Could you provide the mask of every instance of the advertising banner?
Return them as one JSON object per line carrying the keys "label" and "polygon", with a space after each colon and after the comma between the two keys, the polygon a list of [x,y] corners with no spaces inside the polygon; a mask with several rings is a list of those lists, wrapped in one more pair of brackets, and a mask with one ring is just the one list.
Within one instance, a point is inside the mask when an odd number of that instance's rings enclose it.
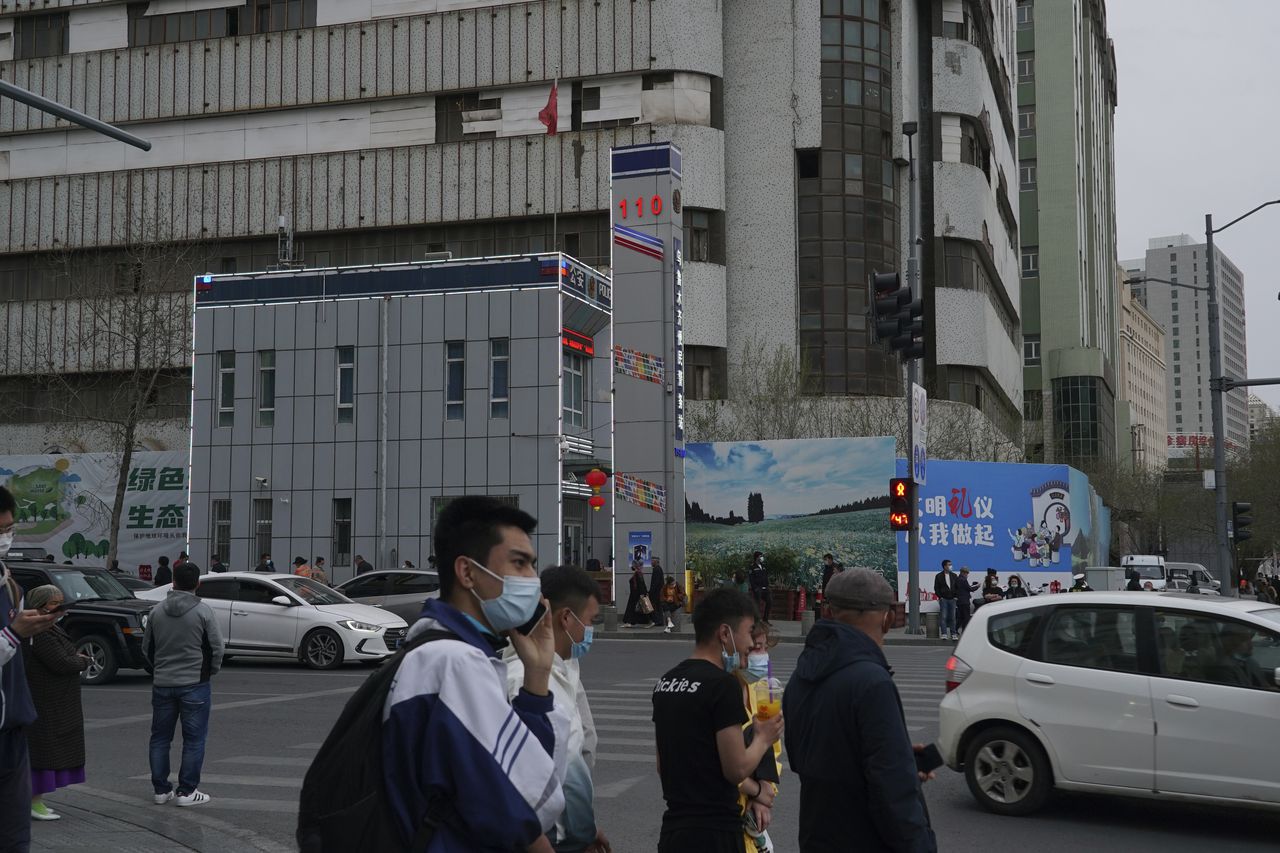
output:
{"label": "advertising banner", "polygon": [[[37,548],[47,551],[58,564],[69,561],[77,565],[104,566],[109,549],[110,516],[116,488],[119,460],[118,454],[41,455],[0,457],[0,483],[13,493],[17,503],[14,549]],[[117,559],[122,569],[136,574],[139,566],[152,566],[161,554],[174,558],[186,546],[189,455],[184,451],[134,452],[122,515]]]}
{"label": "advertising banner", "polygon": [[641,531],[633,530],[628,533],[628,568],[638,561],[647,569],[652,567],[652,552],[653,536],[652,531]]}

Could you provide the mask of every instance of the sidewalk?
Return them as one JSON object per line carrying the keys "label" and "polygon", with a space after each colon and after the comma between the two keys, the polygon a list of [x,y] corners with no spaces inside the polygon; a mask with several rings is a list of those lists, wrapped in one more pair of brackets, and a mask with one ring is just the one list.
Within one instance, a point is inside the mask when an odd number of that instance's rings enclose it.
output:
{"label": "sidewalk", "polygon": [[[693,628],[687,614],[680,630],[667,633],[661,628],[654,627],[634,628],[622,628],[620,623],[617,631],[605,631],[602,622],[598,622],[593,636],[597,639],[675,640],[689,642],[693,637]],[[954,646],[954,642],[948,640],[927,638],[923,635],[910,635],[905,633],[905,629],[894,629],[886,636],[885,645],[927,646],[949,647]],[[803,644],[805,639],[800,632],[802,624],[798,621],[779,621],[772,623],[781,643]]]}

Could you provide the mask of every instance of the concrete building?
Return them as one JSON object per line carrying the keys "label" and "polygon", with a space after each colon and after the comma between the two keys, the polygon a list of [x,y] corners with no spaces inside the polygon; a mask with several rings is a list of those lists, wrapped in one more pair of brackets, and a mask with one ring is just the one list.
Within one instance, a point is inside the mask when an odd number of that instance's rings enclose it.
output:
{"label": "concrete building", "polygon": [[1117,402],[1125,392],[1118,376],[1121,360],[1116,271],[1114,152],[1113,134],[1117,92],[1114,46],[1107,34],[1105,2],[1052,3],[1018,0],[1018,97],[1023,319],[1028,457],[1041,462],[1114,461],[1119,444]]}
{"label": "concrete building", "polygon": [[[1157,283],[1135,285],[1134,295],[1166,332],[1168,428],[1177,449],[1180,436],[1212,436],[1207,299],[1204,292]],[[1223,371],[1230,376],[1247,377],[1246,322],[1244,302],[1244,275],[1219,246],[1215,246],[1219,295]],[[1204,287],[1207,283],[1204,245],[1185,234],[1151,239],[1144,261],[1126,262],[1126,268],[1139,274]],[[1248,447],[1249,438],[1248,392],[1243,388],[1225,394],[1224,426],[1228,449]],[[1181,446],[1190,446],[1186,439]]]}
{"label": "concrete building", "polygon": [[362,554],[377,567],[397,566],[404,559],[426,566],[434,520],[451,498],[484,493],[510,501],[539,519],[534,545],[545,563],[607,561],[612,552],[612,511],[591,512],[585,474],[594,468],[612,469],[611,287],[608,279],[562,254],[531,257],[204,277],[197,286],[189,552],[203,566],[214,552],[232,565],[249,569],[265,551],[282,567],[292,555],[325,555],[338,581],[353,575],[352,556]]}
{"label": "concrete building", "polygon": [[1121,452],[1117,462],[1121,464],[1128,462],[1135,468],[1163,469],[1167,461],[1166,393],[1165,332],[1135,297],[1122,274],[1120,278],[1121,354],[1119,361],[1119,384],[1121,399],[1118,403],[1129,428],[1119,436]]}
{"label": "concrete building", "polygon": [[1249,433],[1251,442],[1273,425],[1276,419],[1276,412],[1266,402],[1256,395],[1250,394],[1248,400]]}

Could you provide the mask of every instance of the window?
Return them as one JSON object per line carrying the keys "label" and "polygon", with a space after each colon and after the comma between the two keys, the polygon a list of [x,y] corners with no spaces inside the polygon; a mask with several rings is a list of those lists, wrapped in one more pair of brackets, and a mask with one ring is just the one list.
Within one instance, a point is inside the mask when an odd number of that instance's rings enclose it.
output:
{"label": "window", "polygon": [[[467,122],[480,120],[479,113],[483,111],[500,117],[501,113],[501,98],[482,99],[479,92],[464,92],[438,96],[435,100],[436,124],[436,143],[442,143],[460,141],[467,139],[490,138],[496,137],[496,131],[466,131]],[[496,116],[488,115],[486,119]]]}
{"label": "window", "polygon": [[1029,53],[1020,54],[1017,60],[1017,70],[1018,82],[1030,82],[1034,80],[1035,72],[1035,62],[1034,55]]}
{"label": "window", "polygon": [[461,341],[449,341],[445,343],[446,349],[446,420],[463,420],[464,416],[465,343]]}
{"label": "window", "polygon": [[601,90],[599,86],[590,87],[584,86],[582,89],[582,107],[583,111],[597,111],[601,109]]}
{"label": "window", "polygon": [[349,498],[335,498],[332,505],[333,523],[331,552],[333,566],[349,566],[351,562],[352,516],[352,509],[353,501]]}
{"label": "window", "polygon": [[996,647],[1020,656],[1026,656],[1042,612],[1038,610],[1025,610],[995,617],[988,621],[988,634],[990,642]]}
{"label": "window", "polygon": [[128,37],[130,46],[143,46],[296,29],[315,26],[317,0],[245,0],[236,7],[146,15],[148,3],[132,3],[128,9]]}
{"label": "window", "polygon": [[275,405],[275,392],[276,370],[275,351],[271,350],[258,351],[259,372],[258,393],[258,427],[269,427],[274,425]]}
{"label": "window", "polygon": [[355,347],[345,346],[336,349],[337,363],[337,423],[354,423],[354,413]]}
{"label": "window", "polygon": [[1041,364],[1041,340],[1039,335],[1024,335],[1023,346],[1025,366],[1037,366]]}
{"label": "window", "polygon": [[263,604],[270,604],[273,597],[278,594],[273,588],[264,583],[252,581],[240,580],[236,600],[240,602]]}
{"label": "window", "polygon": [[211,525],[212,537],[212,553],[217,555],[225,562],[230,562],[231,540],[231,517],[232,505],[230,500],[213,500],[211,505],[212,511]]}
{"label": "window", "polygon": [[69,35],[68,12],[26,15],[14,17],[13,44],[13,59],[28,59],[65,54],[69,52]]}
{"label": "window", "polygon": [[1046,629],[1044,659],[1048,663],[1125,672],[1138,672],[1136,615],[1133,609],[1116,607],[1064,607],[1056,609]]}
{"label": "window", "polygon": [[961,162],[982,169],[984,174],[988,174],[989,153],[984,135],[977,123],[965,117],[961,117]]}
{"label": "window", "polygon": [[1034,20],[1033,15],[1033,7],[1030,0],[1020,0],[1017,7],[1017,29],[1031,29]]}
{"label": "window", "polygon": [[1038,169],[1036,160],[1030,160],[1028,161],[1023,161],[1019,168],[1020,184],[1020,190],[1036,190]]}
{"label": "window", "polygon": [[1158,664],[1163,675],[1172,678],[1263,690],[1280,690],[1275,678],[1276,669],[1280,666],[1280,635],[1262,628],[1228,619],[1185,611],[1157,610],[1156,615]]}
{"label": "window", "polygon": [[234,422],[235,378],[235,353],[231,351],[219,351],[217,355],[218,377],[218,427],[232,427]]}
{"label": "window", "polygon": [[563,352],[563,366],[562,389],[564,426],[582,428],[586,426],[585,409],[585,400],[586,358],[575,353]]}
{"label": "window", "polygon": [[490,418],[505,419],[509,417],[509,339],[505,338],[490,339]]}
{"label": "window", "polygon": [[348,598],[355,599],[385,595],[388,576],[383,574],[370,576],[366,575],[341,588],[340,592]]}
{"label": "window", "polygon": [[1178,271],[1176,264],[1171,264],[1170,269],[1170,275],[1176,275]]}
{"label": "window", "polygon": [[1026,137],[1033,136],[1036,128],[1036,116],[1034,106],[1024,106],[1019,108],[1018,120],[1019,136]]}
{"label": "window", "polygon": [[440,586],[438,576],[427,574],[396,573],[390,576],[390,587],[387,594],[392,595],[425,595],[439,590]]}
{"label": "window", "polygon": [[1022,260],[1022,278],[1028,278],[1038,277],[1039,272],[1038,245],[1034,247],[1027,247],[1023,249]]}
{"label": "window", "polygon": [[724,214],[719,211],[686,208],[684,212],[684,261],[707,262],[721,264],[725,264],[724,239]]}
{"label": "window", "polygon": [[[460,495],[444,495],[442,496],[432,496],[431,501],[431,528],[434,528],[443,509]],[[489,494],[487,497],[516,509],[520,507],[518,495],[495,495]]]}
{"label": "window", "polygon": [[253,501],[254,517],[255,554],[258,555],[272,552],[272,511],[273,507],[271,498],[260,498]]}
{"label": "window", "polygon": [[687,380],[686,395],[692,400],[727,399],[727,349],[720,347],[686,345],[684,350]]}
{"label": "window", "polygon": [[234,579],[214,579],[200,582],[197,589],[197,595],[202,599],[225,600],[234,600],[239,582]]}

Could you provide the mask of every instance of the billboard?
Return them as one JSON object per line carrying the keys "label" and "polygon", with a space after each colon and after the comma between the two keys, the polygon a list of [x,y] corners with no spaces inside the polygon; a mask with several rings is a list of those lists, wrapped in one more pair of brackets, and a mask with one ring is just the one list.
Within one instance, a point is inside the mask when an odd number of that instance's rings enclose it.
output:
{"label": "billboard", "polygon": [[[995,569],[1004,587],[1010,574],[1019,574],[1029,589],[1050,591],[1070,587],[1072,574],[1089,565],[1106,565],[1110,535],[1109,514],[1083,473],[1064,465],[1018,464],[929,460],[929,484],[918,488],[921,586],[922,601],[933,601],[933,578],[944,559],[951,559],[955,570],[968,566],[974,582],[980,582],[988,569]],[[897,553],[900,573],[907,575],[907,534],[899,533]],[[899,477],[907,475],[906,460],[898,460]],[[906,600],[906,584],[899,586],[899,599]]]}
{"label": "billboard", "polygon": [[830,552],[846,566],[865,566],[882,572],[892,583],[896,580],[893,533],[888,529],[888,486],[894,470],[895,438],[887,437],[689,443],[685,463],[686,565],[707,578],[730,579],[735,571],[747,569],[754,551],[763,551],[773,585],[815,590],[821,581],[822,554]]}
{"label": "billboard", "polygon": [[[110,518],[119,467],[119,455],[104,453],[14,456],[0,457],[0,484],[11,490],[17,503],[14,549],[40,548],[52,554],[57,563],[104,566],[109,549]],[[161,554],[174,558],[185,546],[187,534],[188,484],[188,454],[184,451],[134,452],[122,514],[117,558],[122,568],[133,573],[141,565],[151,566]]]}

